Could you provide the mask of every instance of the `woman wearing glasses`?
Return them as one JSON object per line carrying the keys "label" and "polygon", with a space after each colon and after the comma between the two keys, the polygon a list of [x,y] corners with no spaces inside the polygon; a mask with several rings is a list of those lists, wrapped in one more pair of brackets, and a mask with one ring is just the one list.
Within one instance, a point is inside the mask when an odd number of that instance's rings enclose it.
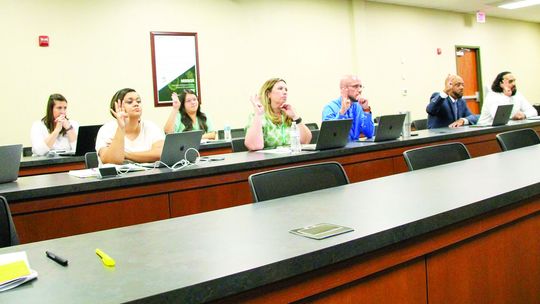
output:
{"label": "woman wearing glasses", "polygon": [[173,105],[168,119],[164,127],[165,134],[174,133],[178,133],[188,131],[200,130],[204,131],[202,139],[215,139],[216,135],[211,122],[208,118],[201,110],[199,98],[193,90],[186,89],[182,91],[179,96],[175,91],[172,95]]}

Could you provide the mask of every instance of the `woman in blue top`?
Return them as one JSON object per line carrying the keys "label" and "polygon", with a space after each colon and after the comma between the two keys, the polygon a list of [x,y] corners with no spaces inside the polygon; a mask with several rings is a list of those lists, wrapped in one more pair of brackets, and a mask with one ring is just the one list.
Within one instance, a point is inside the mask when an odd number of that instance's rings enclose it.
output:
{"label": "woman in blue top", "polygon": [[178,96],[176,92],[172,93],[173,106],[168,119],[164,127],[165,134],[176,133],[187,131],[200,130],[204,131],[203,139],[215,139],[216,134],[210,121],[206,115],[201,111],[200,102],[197,96],[193,90],[186,89]]}

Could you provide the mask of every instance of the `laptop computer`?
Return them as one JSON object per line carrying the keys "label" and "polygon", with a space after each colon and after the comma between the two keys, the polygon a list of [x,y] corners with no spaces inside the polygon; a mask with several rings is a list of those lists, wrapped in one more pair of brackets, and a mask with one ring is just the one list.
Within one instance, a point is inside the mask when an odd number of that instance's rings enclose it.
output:
{"label": "laptop computer", "polygon": [[0,166],[3,168],[0,171],[0,183],[5,183],[15,181],[18,177],[19,170],[21,157],[22,153],[22,144],[17,144],[13,145],[0,146]]}
{"label": "laptop computer", "polygon": [[89,152],[95,152],[95,145],[97,134],[99,130],[102,125],[90,125],[88,126],[80,126],[78,129],[76,148],[75,151],[59,153],[60,156],[82,156]]}
{"label": "laptop computer", "polygon": [[[196,161],[198,154],[195,150],[199,150],[201,139],[204,132],[202,131],[186,131],[188,132],[166,134],[164,144],[160,160],[159,167],[164,167],[163,163],[168,166],[172,166],[182,160],[185,159],[192,163]],[[141,165],[148,166],[154,166],[154,163],[141,164]]]}
{"label": "laptop computer", "polygon": [[302,145],[302,150],[309,151],[321,150],[344,147],[347,144],[352,123],[352,119],[342,119],[340,120],[330,120],[322,122],[321,127],[318,138],[316,144],[308,144]]}
{"label": "laptop computer", "polygon": [[378,122],[376,129],[375,135],[372,139],[367,139],[364,141],[373,142],[379,142],[383,141],[394,140],[400,137],[403,129],[403,125],[405,118],[406,114],[395,114],[389,115],[380,116]]}
{"label": "laptop computer", "polygon": [[482,127],[497,126],[506,125],[509,120],[513,107],[512,103],[507,105],[499,105],[497,108],[493,121],[491,125],[470,125],[470,127]]}

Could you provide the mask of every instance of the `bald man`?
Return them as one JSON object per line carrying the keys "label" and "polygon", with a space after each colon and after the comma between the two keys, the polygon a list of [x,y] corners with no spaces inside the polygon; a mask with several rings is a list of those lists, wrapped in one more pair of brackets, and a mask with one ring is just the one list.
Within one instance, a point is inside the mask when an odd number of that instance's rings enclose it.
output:
{"label": "bald man", "polygon": [[358,140],[362,134],[368,138],[372,138],[374,131],[374,122],[373,124],[371,109],[367,99],[361,97],[363,86],[359,78],[352,75],[345,75],[340,82],[340,88],[341,96],[334,100],[324,107],[322,115],[322,120],[351,119],[353,120],[349,136],[350,141]]}
{"label": "bald man", "polygon": [[478,119],[477,115],[472,114],[467,105],[465,100],[462,98],[464,90],[464,81],[460,76],[449,74],[445,81],[445,89],[439,93],[433,93],[431,96],[430,101],[426,108],[426,112],[428,113],[428,129],[447,127],[454,128],[476,123]]}

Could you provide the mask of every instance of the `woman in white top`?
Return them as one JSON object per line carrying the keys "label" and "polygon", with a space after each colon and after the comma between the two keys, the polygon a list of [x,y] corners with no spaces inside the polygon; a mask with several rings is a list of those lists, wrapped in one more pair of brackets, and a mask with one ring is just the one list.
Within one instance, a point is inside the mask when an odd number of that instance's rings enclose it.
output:
{"label": "woman in white top", "polygon": [[492,92],[488,93],[484,101],[480,117],[478,123],[480,125],[491,125],[493,121],[498,106],[503,105],[512,104],[513,108],[510,116],[512,120],[521,120],[538,115],[537,111],[534,108],[520,92],[517,92],[516,80],[511,72],[502,72],[497,75],[491,87]]}
{"label": "woman in white top", "polygon": [[115,93],[110,102],[110,109],[111,113],[116,120],[108,122],[101,127],[96,138],[96,150],[102,163],[122,164],[126,159],[135,162],[153,162],[160,159],[164,141],[164,132],[152,122],[141,120],[142,111],[140,95],[134,90],[129,88],[124,88]]}
{"label": "woman in white top", "polygon": [[68,119],[66,114],[67,110],[67,101],[65,97],[60,94],[50,94],[48,101],[45,116],[39,121],[34,122],[31,129],[31,135],[32,151],[34,155],[44,155],[53,150],[71,151],[75,149],[79,124],[77,122]]}

